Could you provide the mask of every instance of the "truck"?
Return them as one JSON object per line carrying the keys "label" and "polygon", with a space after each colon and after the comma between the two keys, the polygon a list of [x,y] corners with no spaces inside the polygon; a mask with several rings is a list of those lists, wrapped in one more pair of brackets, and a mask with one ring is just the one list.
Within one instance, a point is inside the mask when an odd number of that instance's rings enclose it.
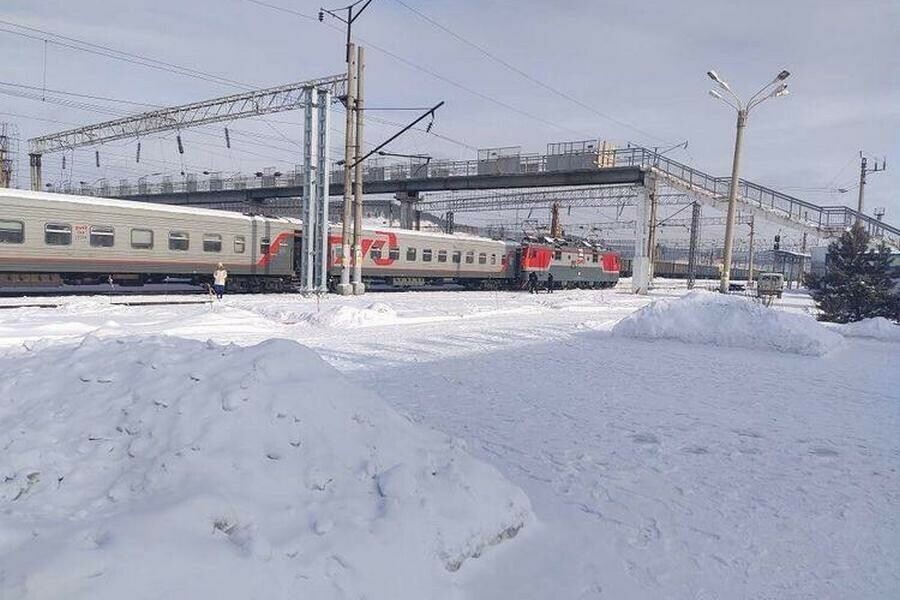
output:
{"label": "truck", "polygon": [[757,297],[775,296],[780,299],[782,297],[784,286],[784,277],[783,273],[772,272],[768,273],[760,273],[757,280]]}

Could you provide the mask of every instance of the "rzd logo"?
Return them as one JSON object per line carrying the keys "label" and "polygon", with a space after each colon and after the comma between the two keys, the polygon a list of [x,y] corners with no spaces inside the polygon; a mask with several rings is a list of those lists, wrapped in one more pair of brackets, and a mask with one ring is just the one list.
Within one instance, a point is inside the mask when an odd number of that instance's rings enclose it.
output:
{"label": "rzd logo", "polygon": [[[365,237],[362,241],[361,248],[363,256],[369,254],[371,249],[377,249],[381,250],[380,257],[371,259],[378,266],[387,266],[394,263],[395,259],[390,257],[390,249],[395,248],[399,249],[396,234],[390,232],[376,231],[376,235],[381,237],[373,239]],[[388,248],[388,252],[385,256],[384,249],[386,244]]]}

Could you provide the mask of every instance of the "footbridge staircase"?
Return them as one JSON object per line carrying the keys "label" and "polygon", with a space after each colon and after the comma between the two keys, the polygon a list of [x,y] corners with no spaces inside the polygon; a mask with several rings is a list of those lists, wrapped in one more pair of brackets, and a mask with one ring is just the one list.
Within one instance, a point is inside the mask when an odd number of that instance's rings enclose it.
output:
{"label": "footbridge staircase", "polygon": [[[737,201],[740,210],[789,228],[808,232],[818,237],[825,238],[837,236],[857,222],[864,226],[875,239],[880,239],[894,248],[900,248],[900,229],[845,206],[821,206],[785,194],[749,181],[741,179],[739,183]],[[655,184],[663,184],[680,191],[699,202],[724,211],[727,207],[731,177],[716,177],[678,162],[646,148],[630,147],[614,150],[616,166],[639,166],[648,173],[649,181],[645,180],[645,186],[652,189]]]}

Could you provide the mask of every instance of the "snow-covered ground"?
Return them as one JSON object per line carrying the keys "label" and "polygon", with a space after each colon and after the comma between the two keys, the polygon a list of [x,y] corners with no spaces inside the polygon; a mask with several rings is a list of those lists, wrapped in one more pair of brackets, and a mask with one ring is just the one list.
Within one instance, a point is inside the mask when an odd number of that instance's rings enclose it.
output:
{"label": "snow-covered ground", "polygon": [[[90,335],[89,349],[129,337],[129,352],[161,353],[165,344],[189,344],[155,339],[159,335],[248,346],[274,338],[289,338],[309,347],[351,379],[418,423],[464,441],[468,453],[488,463],[527,494],[535,517],[515,539],[493,546],[452,573],[408,579],[399,571],[395,597],[428,597],[454,590],[469,598],[900,598],[900,436],[900,346],[883,322],[850,329],[823,326],[806,317],[812,303],[800,293],[788,293],[774,307],[784,313],[767,320],[746,306],[730,311],[702,297],[671,303],[670,316],[660,315],[663,305],[635,314],[654,300],[673,301],[687,292],[678,282],[664,283],[645,298],[628,294],[618,289],[547,294],[426,292],[371,294],[361,298],[279,296],[231,297],[216,305],[121,307],[104,297],[64,298],[59,308],[20,308],[0,311],[0,353],[5,379],[41,384],[40,378],[86,375],[93,383],[74,381],[75,387],[93,385],[111,369],[81,373],[66,351]],[[378,598],[378,580],[358,575],[336,598],[362,591]],[[8,444],[17,413],[0,411],[0,444]],[[328,518],[341,540],[360,523],[345,523],[339,510]],[[18,530],[8,525],[0,535],[0,573],[4,571],[3,548]],[[60,367],[35,373],[35,362],[53,356]],[[231,559],[221,567],[239,573],[250,564]],[[514,489],[494,475],[484,489]],[[440,536],[423,536],[400,543],[401,550]],[[52,415],[33,421],[47,437]],[[42,497],[29,518],[47,518]],[[705,321],[716,336],[700,335]],[[628,315],[635,324],[613,328]],[[35,448],[50,452],[46,436]],[[11,501],[4,497],[3,527]],[[197,568],[216,568],[211,558]],[[198,353],[215,351],[196,343]],[[714,319],[715,310],[733,320]],[[286,587],[302,591],[302,581]],[[125,532],[138,536],[138,524]]]}

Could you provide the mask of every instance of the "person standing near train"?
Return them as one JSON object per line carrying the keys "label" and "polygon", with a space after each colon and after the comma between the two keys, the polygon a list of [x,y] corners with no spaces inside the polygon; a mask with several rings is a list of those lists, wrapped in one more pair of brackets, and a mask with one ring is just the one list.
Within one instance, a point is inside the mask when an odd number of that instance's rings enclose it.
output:
{"label": "person standing near train", "polygon": [[216,295],[219,300],[222,300],[228,275],[227,271],[224,267],[223,263],[219,262],[213,275],[214,281],[213,289]]}
{"label": "person standing near train", "polygon": [[538,277],[536,272],[532,271],[528,275],[529,292],[536,295],[538,286]]}
{"label": "person standing near train", "polygon": [[554,285],[554,278],[552,274],[553,273],[548,272],[547,279],[547,289],[548,293],[553,293]]}

